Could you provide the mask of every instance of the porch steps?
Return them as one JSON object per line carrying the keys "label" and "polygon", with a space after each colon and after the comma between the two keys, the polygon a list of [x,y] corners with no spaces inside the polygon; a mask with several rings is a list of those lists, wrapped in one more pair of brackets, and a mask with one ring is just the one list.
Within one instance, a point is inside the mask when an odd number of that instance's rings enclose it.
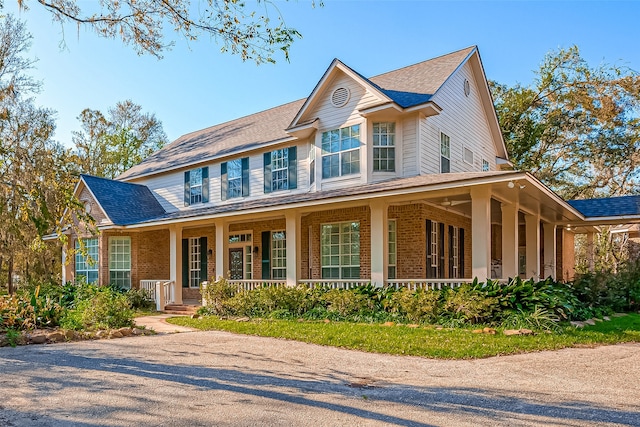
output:
{"label": "porch steps", "polygon": [[187,315],[191,315],[196,314],[196,312],[200,307],[200,305],[184,304],[167,304],[164,308],[163,312],[167,314]]}

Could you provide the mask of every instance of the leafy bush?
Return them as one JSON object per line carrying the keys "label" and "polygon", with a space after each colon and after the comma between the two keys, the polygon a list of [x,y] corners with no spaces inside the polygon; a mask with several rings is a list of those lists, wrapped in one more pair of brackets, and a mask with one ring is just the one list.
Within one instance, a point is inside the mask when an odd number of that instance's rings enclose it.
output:
{"label": "leafy bush", "polygon": [[501,324],[504,328],[521,329],[523,328],[536,330],[555,331],[559,331],[559,324],[560,318],[556,315],[541,307],[536,307],[533,311],[527,312],[521,310],[508,312],[505,313]]}
{"label": "leafy bush", "polygon": [[133,312],[125,295],[108,287],[103,287],[98,289],[92,298],[80,300],[76,304],[76,310],[78,317],[84,328],[89,330],[115,328],[133,326]]}
{"label": "leafy bush", "polygon": [[640,309],[640,265],[637,263],[627,263],[620,268],[619,272],[615,274],[609,271],[600,271],[591,273],[587,273],[577,276],[572,285],[577,298],[588,307],[593,310],[604,309],[611,312],[622,311],[630,311]]}
{"label": "leafy bush", "polygon": [[221,277],[209,284],[205,287],[201,287],[200,291],[203,298],[206,302],[206,310],[208,314],[225,315],[229,314],[229,301],[238,291],[237,287],[228,283],[226,279]]}
{"label": "leafy bush", "polygon": [[440,306],[441,292],[437,291],[423,290],[411,291],[405,288],[392,294],[392,311],[396,312],[410,321],[419,322],[433,322],[437,321],[440,310]]}
{"label": "leafy bush", "polygon": [[148,291],[144,289],[130,289],[124,293],[127,300],[131,309],[136,310],[146,310],[155,308],[155,302],[149,299],[150,296]]}
{"label": "leafy bush", "polygon": [[346,317],[360,313],[373,311],[374,305],[373,301],[365,295],[354,290],[338,289],[332,289],[325,293],[322,298],[327,305],[327,310],[330,312],[335,312],[342,317]]}
{"label": "leafy bush", "polygon": [[466,323],[474,324],[489,321],[499,307],[499,298],[486,296],[482,291],[477,289],[472,285],[465,284],[455,289],[448,289],[444,291],[444,300],[442,305],[443,311],[443,316],[462,321]]}

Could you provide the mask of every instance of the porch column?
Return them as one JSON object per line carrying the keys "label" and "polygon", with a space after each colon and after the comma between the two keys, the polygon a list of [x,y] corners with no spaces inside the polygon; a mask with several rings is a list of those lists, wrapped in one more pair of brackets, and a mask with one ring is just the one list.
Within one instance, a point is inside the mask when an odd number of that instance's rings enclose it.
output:
{"label": "porch column", "polygon": [[491,191],[490,187],[477,187],[470,190],[472,204],[471,208],[472,212],[472,277],[477,277],[481,282],[491,277],[491,273],[490,269],[491,265],[490,259],[491,255]]}
{"label": "porch column", "polygon": [[372,286],[383,287],[386,278],[388,246],[387,204],[381,201],[370,201],[371,229],[370,235],[371,281]]}
{"label": "porch column", "polygon": [[170,280],[174,283],[173,294],[173,302],[177,304],[182,304],[182,227],[174,225],[169,227],[170,237]]}
{"label": "porch column", "polygon": [[550,277],[555,280],[556,278],[556,225],[549,223],[543,223],[544,245],[544,278]]}
{"label": "porch column", "polygon": [[62,246],[62,260],[61,258],[62,265],[61,270],[62,285],[64,285],[67,281],[67,244],[69,244],[65,242]]}
{"label": "porch column", "polygon": [[535,280],[539,280],[540,272],[540,224],[539,215],[533,215],[527,214],[525,216],[526,238],[526,272],[525,274],[526,278],[532,278]]}
{"label": "porch column", "polygon": [[501,203],[502,219],[502,278],[514,278],[518,276],[518,248],[519,244],[518,233],[519,222],[518,217],[518,203],[513,204]]}
{"label": "porch column", "polygon": [[225,259],[227,258],[228,229],[228,224],[224,220],[220,219],[215,221],[215,273],[214,275],[216,280],[221,277],[225,277],[227,276],[225,271],[226,267]]}
{"label": "porch column", "polygon": [[588,268],[589,272],[594,272],[595,270],[595,263],[594,252],[595,248],[594,243],[594,233],[592,232],[588,232],[587,235],[587,246],[586,250],[587,254]]}
{"label": "porch column", "polygon": [[301,247],[301,232],[300,228],[301,220],[301,215],[297,212],[293,211],[289,211],[285,214],[286,224],[286,272],[287,280],[286,282],[288,287],[295,287],[300,276],[300,264],[298,254]]}

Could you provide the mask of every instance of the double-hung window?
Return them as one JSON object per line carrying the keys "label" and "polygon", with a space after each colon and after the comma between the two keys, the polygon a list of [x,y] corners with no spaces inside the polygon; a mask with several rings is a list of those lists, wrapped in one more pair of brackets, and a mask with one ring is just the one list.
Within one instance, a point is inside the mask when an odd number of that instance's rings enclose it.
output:
{"label": "double-hung window", "polygon": [[441,173],[450,173],[450,137],[443,133],[440,133],[440,148],[441,158],[440,167]]}
{"label": "double-hung window", "polygon": [[360,226],[359,222],[342,222],[344,223],[324,224],[321,227],[321,270],[323,279],[356,279],[360,278]]}
{"label": "double-hung window", "polygon": [[360,125],[354,125],[352,126],[328,131],[322,133],[322,175],[323,179],[352,174],[358,174],[360,171]]}
{"label": "double-hung window", "polygon": [[397,278],[397,224],[396,220],[388,220],[388,278],[393,279]]}
{"label": "double-hung window", "polygon": [[395,122],[382,122],[380,123],[373,123],[373,172],[395,172]]}
{"label": "double-hung window", "polygon": [[189,238],[189,287],[199,287],[201,280],[201,267],[202,251],[201,242],[199,238]]}
{"label": "double-hung window", "polygon": [[221,199],[226,200],[231,198],[244,197],[249,196],[249,157],[246,158],[236,159],[225,162],[221,164]]}
{"label": "double-hung window", "polygon": [[205,203],[209,202],[209,180],[208,167],[193,169],[184,173],[184,203],[186,207],[194,204]]}
{"label": "double-hung window", "polygon": [[281,190],[294,189],[297,187],[297,147],[292,147],[275,150],[264,154],[264,192],[268,193]]}
{"label": "double-hung window", "polygon": [[286,279],[286,235],[285,231],[275,231],[271,233],[271,279]]}
{"label": "double-hung window", "polygon": [[86,238],[82,239],[76,240],[75,245],[75,276],[76,280],[83,276],[87,283],[94,283],[98,281],[98,273],[99,269],[98,258],[98,238]]}
{"label": "double-hung window", "polygon": [[114,285],[120,288],[127,289],[131,289],[131,242],[130,237],[109,237],[109,274],[110,284]]}
{"label": "double-hung window", "polygon": [[490,167],[489,163],[486,159],[482,159],[482,171],[485,172],[490,170]]}

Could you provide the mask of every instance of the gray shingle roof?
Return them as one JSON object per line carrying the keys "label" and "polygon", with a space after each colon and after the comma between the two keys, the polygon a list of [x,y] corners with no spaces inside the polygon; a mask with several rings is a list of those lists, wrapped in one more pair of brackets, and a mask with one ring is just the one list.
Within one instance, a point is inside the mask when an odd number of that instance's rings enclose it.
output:
{"label": "gray shingle roof", "polygon": [[632,196],[626,196],[605,198],[581,200],[575,200],[567,201],[570,205],[582,213],[586,217],[612,217],[617,216],[640,215],[640,196],[634,195]]}
{"label": "gray shingle roof", "polygon": [[95,197],[107,216],[116,225],[128,225],[138,223],[153,218],[162,216],[167,213],[154,196],[148,187],[141,185],[97,177],[83,174],[81,178]]}
{"label": "gray shingle roof", "polygon": [[[119,176],[118,179],[126,179],[187,165],[224,155],[245,151],[275,141],[289,137],[285,131],[306,100],[302,99],[241,118],[184,135]],[[425,103],[430,100],[433,95],[476,47],[468,48],[370,78],[363,78],[388,96],[401,107],[405,108]]]}

